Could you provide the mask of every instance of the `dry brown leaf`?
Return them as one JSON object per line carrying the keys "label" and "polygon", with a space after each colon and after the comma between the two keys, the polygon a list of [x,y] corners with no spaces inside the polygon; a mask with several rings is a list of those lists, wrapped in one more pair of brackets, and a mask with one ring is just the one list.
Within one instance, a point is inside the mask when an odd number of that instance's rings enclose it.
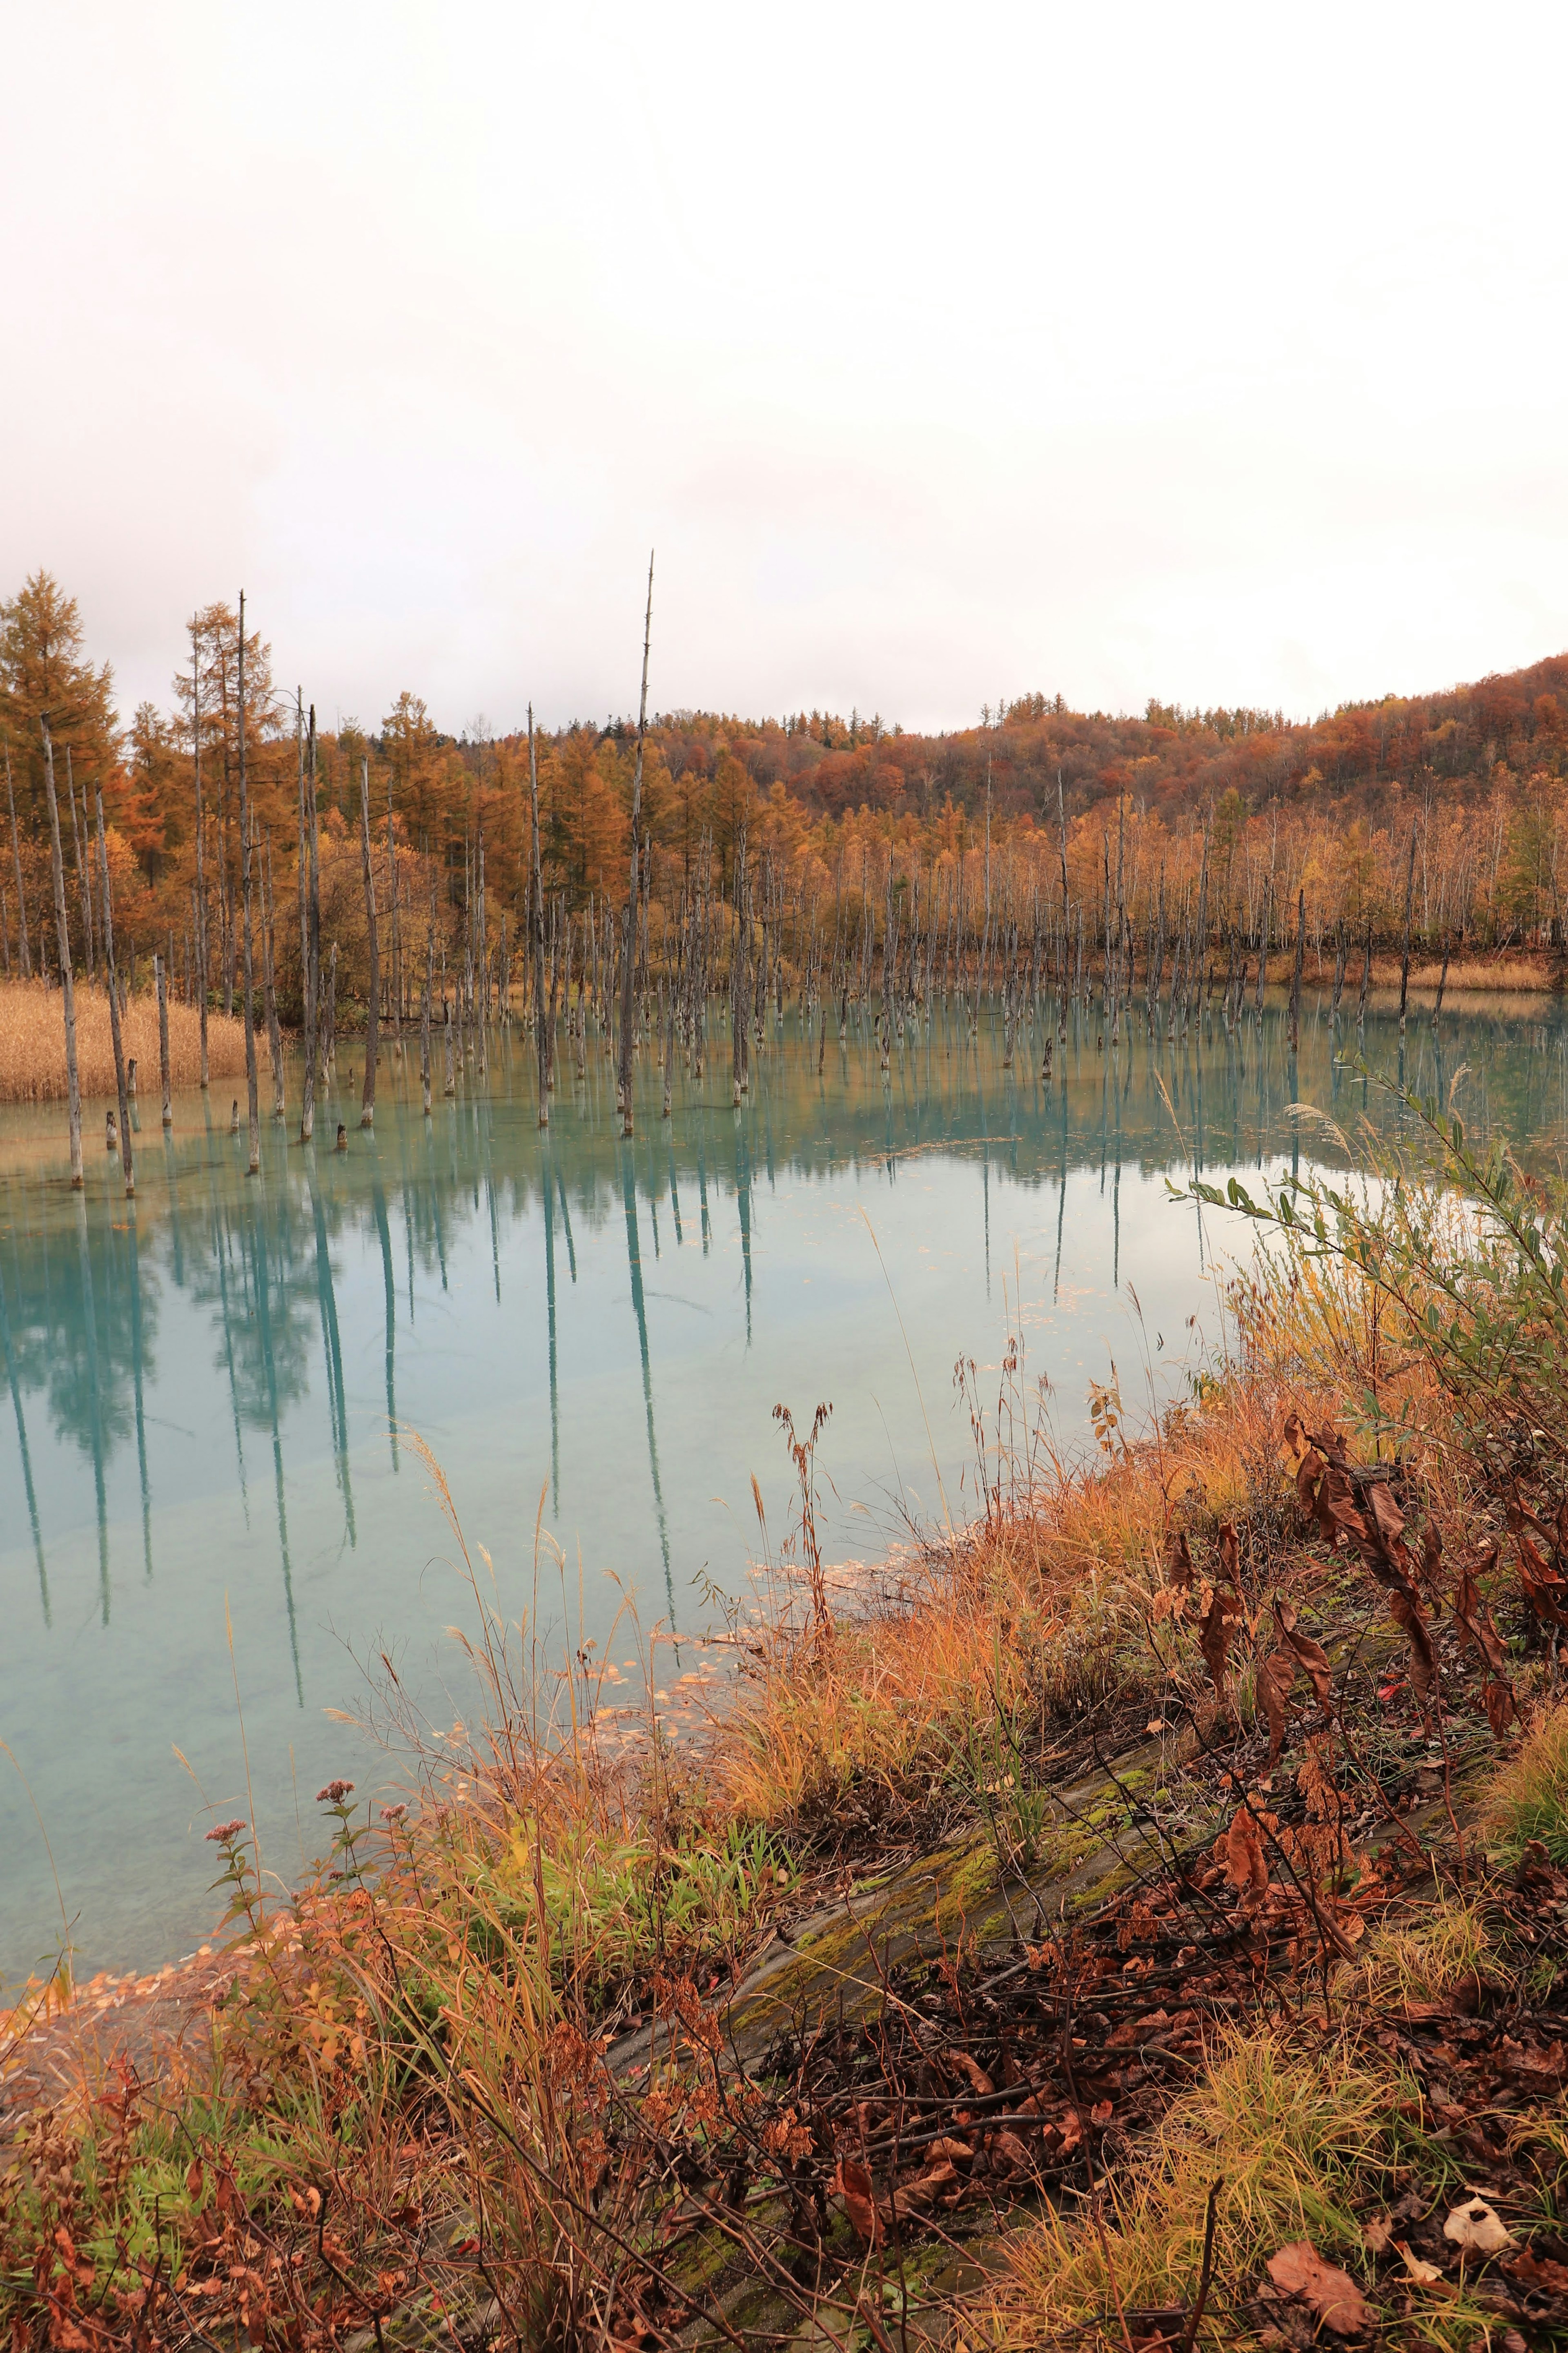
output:
{"label": "dry brown leaf", "polygon": [[1239,1546],[1237,1531],[1233,1524],[1226,1522],[1221,1525],[1218,1531],[1218,1546],[1222,1564],[1226,1574],[1233,1585],[1239,1588],[1240,1579]]}
{"label": "dry brown leaf", "polygon": [[1410,1676],[1412,1685],[1424,1705],[1432,1693],[1436,1678],[1436,1659],[1427,1622],[1418,1602],[1405,1591],[1395,1590],[1390,1594],[1390,1613],[1406,1634],[1411,1651]]}
{"label": "dry brown leaf", "polygon": [[1521,1583],[1528,1606],[1537,1618],[1562,1629],[1568,1629],[1568,1584],[1549,1566],[1530,1537],[1521,1530],[1515,1539],[1520,1557]]}
{"label": "dry brown leaf", "polygon": [[1393,2242],[1393,2224],[1387,2217],[1374,2217],[1363,2227],[1363,2242],[1373,2254],[1382,2254]]}
{"label": "dry brown leaf", "polygon": [[1510,2276],[1526,2288],[1555,2295],[1568,2295],[1568,2266],[1549,2258],[1538,2257],[1527,2248],[1507,2266]]}
{"label": "dry brown leaf", "polygon": [[1412,2280],[1421,2285],[1433,2285],[1444,2278],[1440,2268],[1415,2255],[1405,2241],[1394,2241],[1394,2244]]}
{"label": "dry brown leaf", "polygon": [[1326,2262],[1307,2240],[1286,2244],[1269,2258],[1267,2268],[1275,2284],[1285,2292],[1300,2295],[1317,2313],[1323,2326],[1342,2337],[1358,2334],[1370,2327],[1372,2314],[1358,2285],[1346,2272]]}
{"label": "dry brown leaf", "polygon": [[1287,1646],[1281,1646],[1269,1654],[1258,1670],[1258,1692],[1266,1711],[1270,1736],[1268,1763],[1270,1770],[1277,1762],[1282,1749],[1286,1723],[1286,1703],[1295,1678],[1296,1665],[1294,1655]]}
{"label": "dry brown leaf", "polygon": [[1178,1530],[1172,1533],[1167,1545],[1166,1558],[1169,1584],[1184,1595],[1192,1590],[1195,1574],[1187,1535],[1184,1531]]}
{"label": "dry brown leaf", "polygon": [[1519,1713],[1511,1684],[1500,1679],[1488,1681],[1484,1687],[1483,1701],[1489,1725],[1495,1738],[1500,1738]]}
{"label": "dry brown leaf", "polygon": [[1223,1704],[1226,1697],[1226,1662],[1231,1634],[1244,1614],[1239,1596],[1234,1590],[1215,1585],[1199,1630],[1199,1646],[1216,1694]]}
{"label": "dry brown leaf", "polygon": [[[1462,1571],[1454,1603],[1454,1615],[1465,1641],[1477,1651],[1494,1676],[1503,1674],[1507,1656],[1480,1597],[1472,1571],[1468,1567]],[[1484,1567],[1495,1564],[1498,1548],[1494,1546]]]}
{"label": "dry brown leaf", "polygon": [[1268,1890],[1269,1876],[1259,1822],[1245,1803],[1237,1807],[1229,1827],[1215,1845],[1215,1858],[1224,1863],[1226,1881],[1242,1892],[1245,1902],[1258,1901]]}
{"label": "dry brown leaf", "polygon": [[1435,1520],[1429,1517],[1423,1531],[1421,1562],[1423,1578],[1435,1599],[1440,1588],[1442,1552],[1441,1534]]}
{"label": "dry brown leaf", "polygon": [[999,2160],[1014,2172],[1030,2171],[1032,2162],[1026,2143],[1012,2130],[1004,2126],[990,2137],[989,2146],[994,2160]]}
{"label": "dry brown leaf", "polygon": [[1274,1613],[1281,1634],[1311,1683],[1318,1705],[1326,1716],[1331,1712],[1331,1671],[1325,1652],[1315,1640],[1299,1630],[1297,1611],[1291,1602],[1277,1597],[1274,1603]]}
{"label": "dry brown leaf", "polygon": [[1495,2253],[1515,2242],[1499,2215],[1487,2200],[1476,2195],[1451,2211],[1444,2224],[1444,2235],[1464,2252],[1486,2254]]}
{"label": "dry brown leaf", "polygon": [[960,2050],[952,2049],[942,2053],[948,2063],[959,2070],[967,2079],[973,2091],[980,2097],[989,2097],[994,2090],[993,2079],[969,2054]]}
{"label": "dry brown leaf", "polygon": [[1403,1537],[1405,1522],[1385,1478],[1368,1482],[1367,1496],[1375,1527],[1386,1546],[1391,1548]]}
{"label": "dry brown leaf", "polygon": [[881,2243],[883,2230],[882,2213],[874,2195],[869,2173],[864,2166],[853,2159],[842,2158],[837,2166],[830,2186],[842,2199],[846,2213],[858,2236],[874,2248]]}

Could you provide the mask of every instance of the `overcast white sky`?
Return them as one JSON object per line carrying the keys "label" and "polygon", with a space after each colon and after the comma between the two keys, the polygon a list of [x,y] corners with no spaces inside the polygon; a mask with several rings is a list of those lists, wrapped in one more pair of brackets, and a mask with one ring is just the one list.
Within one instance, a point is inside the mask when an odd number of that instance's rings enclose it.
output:
{"label": "overcast white sky", "polygon": [[167,693],[189,610],[245,586],[282,682],[371,722],[406,684],[448,725],[635,709],[646,551],[658,543],[652,702],[767,713],[818,704],[922,724],[971,724],[983,703],[1038,686],[1084,706],[1248,701],[1305,713],[1350,696],[1440,685],[1568,648],[1568,233],[1560,131],[1568,23],[1561,7],[1041,5],[426,5],[10,0],[0,11],[7,93],[0,152],[6,353],[0,369],[0,595],[42,564],[79,596],[93,651],[115,662],[122,709]]}

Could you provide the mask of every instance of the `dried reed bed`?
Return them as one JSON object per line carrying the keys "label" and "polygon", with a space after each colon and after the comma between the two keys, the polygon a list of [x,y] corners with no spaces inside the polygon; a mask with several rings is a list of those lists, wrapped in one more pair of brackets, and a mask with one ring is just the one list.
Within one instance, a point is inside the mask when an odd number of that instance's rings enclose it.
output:
{"label": "dried reed bed", "polygon": [[981,1430],[991,1505],[979,1519],[950,1535],[932,1535],[916,1557],[840,1609],[824,1630],[775,1608],[765,1612],[747,1699],[715,1722],[707,1763],[713,1801],[748,1820],[778,1825],[828,1819],[855,1793],[875,1784],[878,1805],[905,1811],[943,1784],[974,1771],[1003,1725],[1003,1746],[1046,1714],[1066,1720],[1115,1694],[1129,1700],[1165,1672],[1145,1633],[1151,1595],[1163,1580],[1162,1553],[1173,1518],[1240,1518],[1279,1479],[1279,1429],[1289,1409],[1315,1410],[1319,1383],[1303,1386],[1297,1367],[1260,1360],[1242,1376],[1213,1383],[1205,1409],[1173,1409],[1148,1440],[1126,1438],[1116,1421],[1090,1462],[1066,1461],[1033,1427],[1016,1458]]}
{"label": "dried reed bed", "polygon": [[[0,1103],[37,1103],[66,1097],[67,1075],[62,999],[59,990],[35,980],[0,983]],[[83,1097],[114,1096],[117,1085],[107,992],[78,982],[75,999],[79,1085]],[[156,1105],[160,1070],[158,1015],[154,996],[146,992],[129,1000],[122,1027],[125,1054],[138,1060],[138,1097]],[[199,1013],[195,1008],[171,1002],[169,1018],[172,1083],[176,1088],[195,1086],[200,1079]],[[208,1024],[209,1068],[214,1078],[241,1073],[245,1067],[243,1023],[211,1012]]]}

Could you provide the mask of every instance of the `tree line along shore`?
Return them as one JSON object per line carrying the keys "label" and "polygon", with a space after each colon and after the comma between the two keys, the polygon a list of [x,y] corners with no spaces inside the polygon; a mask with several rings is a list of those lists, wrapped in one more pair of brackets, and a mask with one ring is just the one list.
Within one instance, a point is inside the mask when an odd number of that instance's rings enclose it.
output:
{"label": "tree line along shore", "polygon": [[454,739],[409,691],[374,725],[320,730],[306,691],[279,686],[268,646],[235,605],[195,610],[170,710],[116,713],[111,670],[89,659],[76,602],[41,571],[0,608],[0,711],[10,857],[0,859],[0,970],[10,978],[59,974],[62,936],[52,862],[58,830],[66,964],[89,984],[100,978],[110,901],[121,984],[134,997],[160,965],[172,1001],[243,1013],[247,929],[254,1018],[268,990],[286,1029],[309,1027],[312,922],[345,1008],[368,1002],[374,924],[377,1022],[414,1026],[426,982],[469,1015],[616,997],[629,956],[635,1015],[646,1029],[658,991],[688,1025],[694,994],[733,999],[738,962],[753,1007],[792,989],[809,1004],[930,1004],[937,995],[1099,991],[1110,1019],[1136,997],[1244,996],[1265,968],[1288,983],[1299,954],[1353,992],[1394,956],[1432,987],[1555,986],[1563,968],[1560,845],[1568,755],[1568,657],[1447,692],[1357,704],[1300,724],[1255,710],[1192,712],[1152,702],[1141,719],[1077,712],[1039,692],[1000,702],[977,726],[937,736],[815,711],[765,722],[648,708],[647,650],[638,718],[495,735],[482,721]]}

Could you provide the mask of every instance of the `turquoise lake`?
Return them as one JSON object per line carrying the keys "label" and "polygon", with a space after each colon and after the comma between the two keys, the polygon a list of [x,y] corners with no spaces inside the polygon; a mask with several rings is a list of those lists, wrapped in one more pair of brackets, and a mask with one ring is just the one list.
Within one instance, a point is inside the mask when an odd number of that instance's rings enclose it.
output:
{"label": "turquoise lake", "polygon": [[[1043,1080],[1040,1023],[1023,1028],[1010,1071],[994,1011],[973,1042],[956,1013],[910,1024],[885,1076],[868,1035],[818,1048],[791,1013],[755,1051],[752,1094],[736,1113],[718,1029],[702,1085],[677,1074],[672,1118],[660,1120],[660,1074],[644,1057],[635,1139],[621,1141],[603,1042],[591,1036],[583,1076],[565,1050],[549,1132],[537,1128],[530,1039],[502,1030],[426,1120],[413,1056],[383,1055],[374,1135],[357,1126],[361,1056],[347,1039],[313,1150],[297,1144],[297,1071],[288,1127],[265,1121],[259,1177],[227,1124],[232,1082],[177,1100],[168,1138],[143,1098],[132,1206],[89,1106],[87,1190],[69,1191],[62,1106],[0,1113],[0,1975],[49,1967],[68,1926],[79,1969],[146,1968],[190,1950],[213,1926],[212,1813],[255,1815],[280,1875],[314,1852],[314,1791],[340,1773],[369,1794],[397,1769],[352,1723],[383,1651],[438,1726],[466,1704],[460,1660],[447,1628],[471,1611],[428,1472],[395,1434],[416,1431],[442,1466],[470,1545],[488,1549],[504,1611],[532,1610],[542,1545],[542,1621],[553,1643],[593,1637],[632,1676],[626,1593],[642,1625],[689,1641],[742,1594],[758,1546],[754,1473],[774,1544],[792,1520],[792,1477],[772,1409],[835,1407],[820,1448],[830,1560],[874,1559],[915,1524],[967,1508],[971,1430],[952,1377],[961,1356],[994,1377],[1009,1334],[1024,1342],[1026,1377],[1047,1377],[1062,1446],[1088,1443],[1087,1386],[1117,1366],[1130,1417],[1184,1389],[1220,1318],[1221,1286],[1247,1231],[1168,1197],[1190,1153],[1208,1176],[1279,1166],[1326,1147],[1291,1103],[1388,1124],[1387,1106],[1335,1060],[1357,1042],[1312,1008],[1293,1057],[1277,1008],[1231,1038],[1214,1016],[1174,1042],[1134,1021],[1115,1051],[1100,1048],[1098,1008],[1075,1017]],[[1557,1007],[1525,1003],[1413,1018],[1404,1046],[1387,1012],[1368,1017],[1367,1061],[1442,1092],[1458,1071],[1465,1113],[1553,1165],[1568,1139],[1568,1033]]]}

